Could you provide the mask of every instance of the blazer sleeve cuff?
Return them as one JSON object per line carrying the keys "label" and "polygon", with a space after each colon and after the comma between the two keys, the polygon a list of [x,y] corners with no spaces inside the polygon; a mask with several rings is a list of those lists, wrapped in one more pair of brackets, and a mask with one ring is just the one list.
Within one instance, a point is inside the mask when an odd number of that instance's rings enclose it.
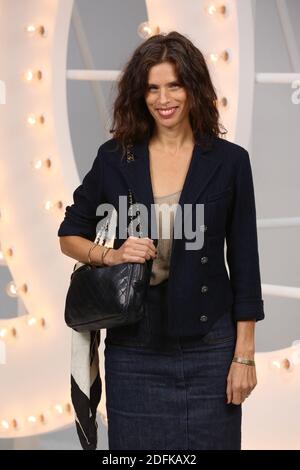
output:
{"label": "blazer sleeve cuff", "polygon": [[263,299],[258,301],[251,301],[234,303],[232,309],[233,317],[236,321],[245,320],[256,320],[256,322],[265,319],[264,308],[264,303]]}

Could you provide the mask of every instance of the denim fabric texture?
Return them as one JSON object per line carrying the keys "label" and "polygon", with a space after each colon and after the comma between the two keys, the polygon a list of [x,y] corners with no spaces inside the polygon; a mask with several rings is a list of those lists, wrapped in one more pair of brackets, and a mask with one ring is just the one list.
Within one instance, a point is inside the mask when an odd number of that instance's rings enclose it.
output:
{"label": "denim fabric texture", "polygon": [[212,326],[209,332],[201,336],[186,336],[170,337],[166,335],[166,291],[168,282],[166,279],[161,285],[150,287],[147,298],[145,317],[137,324],[107,330],[105,341],[105,379],[109,450],[116,450],[241,450],[241,431],[242,405],[228,404],[226,395],[227,377],[234,352],[236,337],[236,324],[230,312],[225,312]]}

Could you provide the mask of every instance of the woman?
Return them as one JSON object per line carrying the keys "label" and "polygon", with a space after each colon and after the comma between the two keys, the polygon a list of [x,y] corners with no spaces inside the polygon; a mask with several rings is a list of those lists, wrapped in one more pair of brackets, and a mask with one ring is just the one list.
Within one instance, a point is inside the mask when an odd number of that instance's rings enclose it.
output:
{"label": "woman", "polygon": [[[101,145],[91,169],[73,195],[74,203],[68,207],[59,231],[62,253],[86,263],[89,255],[92,263],[111,266],[123,262],[151,263],[151,278],[146,301],[146,315],[139,323],[107,330],[105,341],[105,375],[109,449],[153,450],[188,449],[241,449],[241,430],[242,404],[257,384],[254,356],[255,352],[254,331],[256,322],[264,318],[260,276],[254,192],[249,155],[245,149],[222,138],[226,132],[219,122],[216,94],[203,55],[188,38],[174,31],[166,35],[153,36],[138,47],[126,65],[118,86],[118,94],[114,105],[113,138]],[[96,214],[98,205],[107,202],[117,208],[119,195],[127,195],[128,186],[132,189],[136,201],[147,209],[146,227],[142,223],[143,236],[119,236],[120,216],[119,210],[113,248],[109,250],[97,245],[91,252],[100,216]],[[162,236],[162,220],[159,208],[176,204],[176,219],[168,218],[169,237]],[[186,231],[177,237],[188,219],[191,223],[197,244],[187,243]],[[129,163],[122,158],[127,147],[131,150],[132,159]],[[204,204],[204,218],[199,219],[197,210]],[[224,261],[224,243],[226,239],[226,254],[230,279]],[[181,217],[187,207],[190,219]],[[155,218],[151,217],[151,207],[155,204]]]}

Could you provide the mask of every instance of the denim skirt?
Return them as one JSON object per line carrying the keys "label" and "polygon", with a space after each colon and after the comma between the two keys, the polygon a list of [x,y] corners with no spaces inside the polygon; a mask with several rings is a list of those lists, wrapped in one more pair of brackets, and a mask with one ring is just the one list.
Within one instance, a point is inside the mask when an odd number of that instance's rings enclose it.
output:
{"label": "denim skirt", "polygon": [[169,337],[166,333],[166,294],[168,279],[157,286],[150,286],[147,294],[145,315],[142,320],[134,324],[107,330],[105,341],[104,358],[107,418],[108,422],[108,438],[109,450],[241,450],[241,429],[242,405],[228,404],[226,395],[227,377],[234,352],[236,337],[236,325],[230,312],[225,312],[213,325],[206,335],[189,337]]}

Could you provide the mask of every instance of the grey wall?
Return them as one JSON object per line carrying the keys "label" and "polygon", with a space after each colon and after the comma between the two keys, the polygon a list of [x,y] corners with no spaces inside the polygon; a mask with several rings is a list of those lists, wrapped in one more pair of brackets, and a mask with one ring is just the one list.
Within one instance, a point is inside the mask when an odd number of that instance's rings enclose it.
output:
{"label": "grey wall", "polygon": [[[299,176],[300,166],[299,141],[300,105],[291,104],[292,89],[290,85],[256,85],[253,121],[253,135],[252,162],[255,182],[258,218],[270,218],[299,216],[300,198]],[[300,252],[299,247],[300,227],[259,229],[259,237],[262,283],[291,286],[300,286]],[[258,0],[256,4],[256,72],[293,72],[287,52],[275,0]],[[258,324],[257,333],[257,351],[265,351],[288,347],[292,341],[300,339],[300,301],[277,297],[264,296],[266,319]],[[300,31],[298,27],[300,18],[300,2],[296,0],[288,0],[287,2],[298,44],[298,50],[300,55]]]}

